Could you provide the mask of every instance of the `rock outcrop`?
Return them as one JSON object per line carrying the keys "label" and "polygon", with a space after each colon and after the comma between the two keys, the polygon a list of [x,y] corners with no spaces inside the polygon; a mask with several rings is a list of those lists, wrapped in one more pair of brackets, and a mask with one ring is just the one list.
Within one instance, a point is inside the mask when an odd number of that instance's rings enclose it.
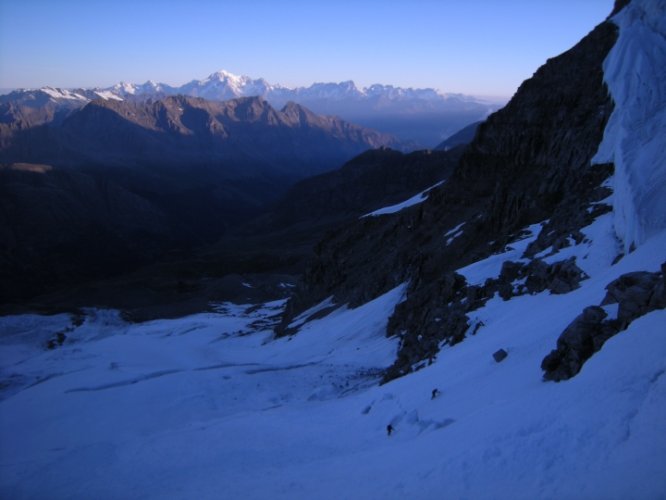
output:
{"label": "rock outcrop", "polygon": [[[570,379],[579,372],[586,361],[599,351],[607,340],[625,329],[636,319],[654,310],[666,308],[666,263],[663,263],[661,273],[635,272],[626,274],[613,281],[606,287],[607,293],[600,306],[589,306],[567,327],[557,340],[557,347],[543,359],[541,367],[544,371],[544,380],[559,381]],[[604,307],[617,304],[617,316],[610,318]]]}

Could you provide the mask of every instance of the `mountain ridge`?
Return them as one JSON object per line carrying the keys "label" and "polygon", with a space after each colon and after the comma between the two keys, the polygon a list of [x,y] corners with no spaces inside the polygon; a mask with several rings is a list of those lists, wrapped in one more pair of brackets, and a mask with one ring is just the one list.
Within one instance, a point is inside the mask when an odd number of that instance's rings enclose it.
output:
{"label": "mountain ridge", "polygon": [[179,94],[211,100],[222,101],[241,97],[260,96],[277,108],[281,108],[291,101],[301,104],[319,114],[339,116],[348,121],[396,135],[407,141],[417,141],[420,147],[433,147],[443,139],[469,124],[484,118],[499,107],[498,103],[461,94],[442,93],[432,88],[404,88],[381,84],[374,84],[360,89],[351,81],[335,83],[314,83],[307,87],[289,87],[269,83],[265,79],[240,76],[221,70],[201,80],[192,80],[180,86],[175,86],[149,81],[142,84],[119,83],[109,87],[88,89],[62,89],[47,87],[29,90],[18,90],[0,97],[0,103],[25,99],[37,94],[50,97],[54,103],[70,108],[94,99],[129,100],[140,100],[160,98]]}
{"label": "mountain ridge", "polygon": [[[66,117],[55,121],[56,111],[44,111],[31,122],[24,120],[0,124],[0,136],[3,144],[0,159],[6,163],[20,162],[41,163],[144,164],[167,165],[187,160],[203,164],[228,163],[235,159],[264,165],[262,172],[299,177],[333,168],[366,149],[383,146],[399,146],[398,141],[391,136],[349,123],[334,117],[320,116],[295,103],[288,103],[279,112],[261,97],[244,97],[221,102],[183,96],[170,96],[142,101],[98,99],[87,102],[83,107],[70,110]],[[285,155],[291,157],[293,175],[280,164]],[[5,115],[18,116],[25,109],[11,105]]]}

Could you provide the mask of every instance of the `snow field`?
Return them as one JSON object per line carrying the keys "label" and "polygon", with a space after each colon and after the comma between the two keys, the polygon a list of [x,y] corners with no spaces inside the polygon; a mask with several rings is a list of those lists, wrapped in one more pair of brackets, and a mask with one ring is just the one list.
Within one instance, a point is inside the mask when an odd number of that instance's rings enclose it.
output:
{"label": "snow field", "polygon": [[[217,313],[131,325],[111,311],[93,311],[60,348],[45,352],[42,342],[69,322],[67,315],[52,317],[26,316],[2,318],[3,341],[0,347],[3,377],[17,373],[24,381],[44,380],[32,386],[27,382],[0,402],[0,493],[7,498],[437,498],[658,498],[666,492],[662,471],[666,463],[666,377],[665,311],[657,311],[633,323],[628,330],[609,340],[574,379],[558,384],[541,382],[540,363],[567,324],[586,306],[601,302],[607,282],[634,269],[658,270],[666,243],[664,232],[618,262],[596,273],[572,294],[520,296],[506,302],[496,297],[472,315],[486,325],[459,345],[443,348],[433,366],[378,387],[378,371],[393,361],[398,343],[383,336],[388,316],[404,295],[404,285],[355,310],[342,306],[324,318],[306,323],[296,336],[274,340],[267,326],[283,305],[280,301],[248,313],[245,306],[222,305]],[[510,356],[497,364],[491,354],[503,347]],[[389,422],[396,431],[389,438],[385,432]],[[434,387],[442,393],[432,401]]]}

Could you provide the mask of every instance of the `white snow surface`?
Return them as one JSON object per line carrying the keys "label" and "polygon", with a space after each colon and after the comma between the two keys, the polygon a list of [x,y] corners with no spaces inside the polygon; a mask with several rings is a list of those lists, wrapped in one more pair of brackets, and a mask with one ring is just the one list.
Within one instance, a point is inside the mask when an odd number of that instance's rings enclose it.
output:
{"label": "white snow surface", "polygon": [[[665,310],[648,314],[608,341],[573,380],[557,384],[542,382],[540,364],[563,330],[587,306],[602,301],[607,283],[628,271],[657,269],[666,257],[666,230],[614,264],[599,265],[577,291],[564,295],[525,295],[506,302],[496,297],[473,313],[472,322],[485,325],[459,345],[444,348],[431,366],[382,386],[377,384],[379,371],[393,361],[398,345],[384,335],[388,317],[404,295],[404,284],[356,310],[341,306],[326,317],[305,323],[296,336],[274,340],[269,320],[283,308],[283,302],[268,303],[257,310],[231,304],[219,304],[217,312],[130,325],[115,311],[88,310],[84,324],[75,328],[68,315],[49,316],[27,315],[0,318],[0,362],[3,385],[0,404],[0,497],[13,499],[210,498],[288,499],[515,498],[662,498],[666,492],[666,374]],[[45,351],[44,342],[71,325],[64,346]],[[613,253],[590,244],[576,246],[579,255]],[[585,234],[613,232],[605,218]],[[491,354],[502,347],[510,354],[502,363],[495,363]],[[600,237],[598,247],[615,243]],[[390,437],[385,433],[388,423],[395,429]],[[332,305],[330,299],[312,311]],[[442,394],[430,399],[434,387]]]}
{"label": "white snow surface", "polygon": [[521,257],[530,243],[536,240],[544,222],[541,222],[527,227],[523,232],[522,236],[507,246],[502,253],[498,253],[480,261],[476,262],[458,270],[457,272],[465,277],[468,284],[475,285],[483,285],[487,279],[498,278],[504,261],[523,262],[528,262]]}
{"label": "white snow surface", "polygon": [[666,227],[666,0],[633,0],[612,19],[619,27],[619,37],[604,63],[604,78],[609,88],[615,107],[604,132],[604,138],[592,162],[613,162],[615,166],[614,198],[615,230],[623,242],[625,251]]}
{"label": "white snow surface", "polygon": [[66,89],[62,89],[49,87],[43,87],[39,90],[47,94],[51,97],[55,99],[77,100],[82,101],[87,101],[88,99],[84,96]]}
{"label": "white snow surface", "polygon": [[375,216],[391,214],[399,212],[407,208],[421,203],[428,198],[430,191],[442,185],[445,181],[440,181],[421,192],[403,201],[396,204],[381,208],[360,217],[361,218],[372,216]]}
{"label": "white snow surface", "polygon": [[123,98],[108,90],[101,90],[99,91],[95,91],[95,94],[101,98],[107,100],[114,100],[123,101]]}

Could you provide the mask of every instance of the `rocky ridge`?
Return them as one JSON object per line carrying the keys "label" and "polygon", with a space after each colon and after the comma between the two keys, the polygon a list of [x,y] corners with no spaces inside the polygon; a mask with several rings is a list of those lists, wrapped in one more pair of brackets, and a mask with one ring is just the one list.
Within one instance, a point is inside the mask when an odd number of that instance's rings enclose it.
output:
{"label": "rocky ridge", "polygon": [[259,97],[241,98],[223,102],[208,101],[198,98],[176,96],[162,99],[137,102],[98,99],[71,113],[60,121],[41,122],[54,117],[48,113],[33,121],[8,122],[1,130],[4,145],[0,150],[0,161],[42,163],[57,165],[128,165],[164,167],[187,164],[189,169],[193,164],[206,165],[237,178],[242,171],[290,177],[296,179],[334,168],[366,149],[384,146],[399,147],[399,142],[391,136],[351,124],[337,118],[320,116],[294,103],[288,103],[280,112]]}

